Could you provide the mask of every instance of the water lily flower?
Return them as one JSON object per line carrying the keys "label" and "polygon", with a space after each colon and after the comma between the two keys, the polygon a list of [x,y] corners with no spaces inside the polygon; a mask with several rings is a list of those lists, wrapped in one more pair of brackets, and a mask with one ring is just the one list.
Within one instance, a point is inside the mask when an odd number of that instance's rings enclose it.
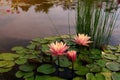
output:
{"label": "water lily flower", "polygon": [[76,51],[74,50],[70,50],[72,51],[68,51],[67,54],[69,59],[73,62],[76,60]]}
{"label": "water lily flower", "polygon": [[48,45],[50,49],[50,51],[54,57],[55,56],[64,55],[66,50],[69,48],[66,44],[62,42],[57,42],[57,41],[54,43],[50,43],[52,44]]}
{"label": "water lily flower", "polygon": [[80,45],[86,46],[90,46],[89,45],[87,45],[93,41],[88,40],[91,38],[89,36],[82,34],[77,34],[79,35],[75,35],[74,39],[74,43],[75,42]]}

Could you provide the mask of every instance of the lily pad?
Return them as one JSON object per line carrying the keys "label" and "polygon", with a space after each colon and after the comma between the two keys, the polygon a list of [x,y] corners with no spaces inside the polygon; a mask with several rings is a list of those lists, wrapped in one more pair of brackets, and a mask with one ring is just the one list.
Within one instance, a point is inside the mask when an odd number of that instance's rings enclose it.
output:
{"label": "lily pad", "polygon": [[[60,63],[59,66],[64,67],[69,67],[72,63],[67,59],[69,58],[64,57],[60,57],[59,59]],[[55,62],[58,66],[58,60],[57,60]]]}
{"label": "lily pad", "polygon": [[73,80],[86,80],[84,78],[80,77],[77,77],[73,78]]}
{"label": "lily pad", "polygon": [[38,74],[35,78],[35,80],[64,80],[66,79],[62,79],[58,77],[54,77],[48,76],[38,76]]}
{"label": "lily pad", "polygon": [[105,67],[105,66],[107,62],[106,60],[101,59],[96,61],[97,62],[97,66],[98,65],[101,67]]}
{"label": "lily pad", "polygon": [[12,61],[6,61],[7,65],[4,67],[6,68],[14,66],[16,64]]}
{"label": "lily pad", "polygon": [[1,53],[0,55],[0,59],[5,60],[14,60],[15,58],[19,57],[19,55],[11,53]]}
{"label": "lily pad", "polygon": [[111,72],[101,72],[101,74],[102,74],[105,76],[105,80],[112,80],[111,77]]}
{"label": "lily pad", "polygon": [[37,68],[37,72],[43,73],[46,74],[50,74],[56,71],[56,70],[53,65],[48,64],[44,64],[42,65]]}
{"label": "lily pad", "polygon": [[118,56],[118,59],[116,61],[120,63],[120,56]]}
{"label": "lily pad", "polygon": [[88,64],[87,66],[90,70],[90,72],[99,72],[103,69],[101,67],[96,64]]}
{"label": "lily pad", "polygon": [[120,69],[120,64],[116,62],[107,62],[106,65],[107,68],[112,71],[119,71]]}
{"label": "lily pad", "polygon": [[30,72],[34,70],[35,66],[33,65],[28,65],[30,64],[26,65],[21,65],[19,68],[21,71]]}
{"label": "lily pad", "polygon": [[78,66],[80,67],[78,71],[76,71],[74,72],[78,75],[87,75],[85,74],[89,73],[89,69],[88,68],[83,66]]}
{"label": "lily pad", "polygon": [[18,79],[19,78],[23,77],[24,73],[21,71],[17,71],[15,75]]}
{"label": "lily pad", "polygon": [[10,71],[12,68],[11,67],[9,68],[0,68],[0,73],[2,73]]}
{"label": "lily pad", "polygon": [[120,80],[120,72],[113,72],[112,75],[112,79],[115,80]]}
{"label": "lily pad", "polygon": [[20,65],[21,64],[25,64],[27,61],[27,59],[25,58],[20,58],[16,60],[15,63]]}
{"label": "lily pad", "polygon": [[105,79],[104,75],[100,74],[99,73],[94,75],[93,73],[88,73],[86,76],[87,80],[105,80]]}
{"label": "lily pad", "polygon": [[104,54],[103,53],[102,57],[108,59],[112,60],[116,60],[117,58],[117,56],[112,54],[106,54],[108,53]]}
{"label": "lily pad", "polygon": [[7,65],[6,61],[0,61],[0,67],[3,67]]}

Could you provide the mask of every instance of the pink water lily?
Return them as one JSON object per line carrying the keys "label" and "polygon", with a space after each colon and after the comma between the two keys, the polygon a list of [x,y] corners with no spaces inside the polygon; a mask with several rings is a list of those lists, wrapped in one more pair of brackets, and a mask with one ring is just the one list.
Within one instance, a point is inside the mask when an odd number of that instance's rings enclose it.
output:
{"label": "pink water lily", "polygon": [[54,57],[55,56],[64,55],[66,50],[69,48],[66,44],[62,42],[57,42],[57,41],[54,43],[52,43],[49,45],[50,51]]}
{"label": "pink water lily", "polygon": [[92,38],[88,36],[83,34],[77,34],[79,35],[75,35],[74,39],[74,43],[75,42],[80,45],[87,46],[89,46],[89,43],[93,42],[88,39]]}
{"label": "pink water lily", "polygon": [[69,59],[73,62],[76,60],[76,51],[74,50],[70,50],[72,51],[68,51],[67,54]]}

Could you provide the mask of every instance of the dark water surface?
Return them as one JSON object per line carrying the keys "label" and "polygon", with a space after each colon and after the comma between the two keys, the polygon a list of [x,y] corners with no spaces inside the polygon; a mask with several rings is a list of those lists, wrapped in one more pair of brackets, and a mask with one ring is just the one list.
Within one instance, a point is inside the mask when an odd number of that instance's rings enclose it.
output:
{"label": "dark water surface", "polygon": [[[17,46],[29,44],[27,42],[34,38],[39,37],[43,38],[44,37],[58,35],[67,34],[71,33],[75,33],[75,15],[76,13],[74,8],[75,4],[75,3],[70,2],[73,0],[0,0],[0,51],[4,51],[9,50],[14,46],[19,45]],[[117,26],[115,28],[111,39],[110,44],[118,45],[120,42],[120,17],[119,17],[117,22]]]}

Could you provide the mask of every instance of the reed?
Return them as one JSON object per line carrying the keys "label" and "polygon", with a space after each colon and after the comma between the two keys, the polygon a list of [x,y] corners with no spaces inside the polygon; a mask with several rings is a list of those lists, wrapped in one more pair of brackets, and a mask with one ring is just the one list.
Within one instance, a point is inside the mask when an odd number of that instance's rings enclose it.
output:
{"label": "reed", "polygon": [[112,0],[111,2],[108,1],[104,2],[101,0],[78,0],[77,4],[76,23],[76,33],[82,33],[87,34],[92,37],[90,38],[93,40],[93,44],[92,47],[97,47],[99,48],[103,46],[104,45],[108,44],[110,38],[116,23],[117,18],[119,13],[116,9],[114,5],[115,5]]}

